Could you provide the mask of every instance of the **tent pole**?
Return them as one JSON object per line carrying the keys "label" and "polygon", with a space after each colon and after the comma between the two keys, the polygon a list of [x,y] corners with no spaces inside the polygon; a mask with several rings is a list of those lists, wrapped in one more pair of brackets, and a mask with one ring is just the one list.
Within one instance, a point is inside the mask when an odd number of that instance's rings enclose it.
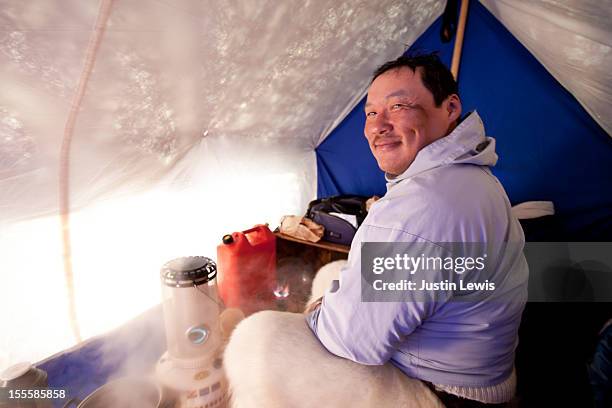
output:
{"label": "tent pole", "polygon": [[467,17],[468,12],[469,0],[462,0],[459,19],[459,22],[457,30],[456,37],[451,66],[451,72],[456,81],[458,81],[458,74],[460,62],[465,29]]}
{"label": "tent pole", "polygon": [[72,256],[70,232],[70,202],[69,198],[70,150],[77,118],[85,93],[88,82],[93,69],[96,57],[114,0],[101,0],[96,22],[86,50],[84,65],[66,122],[61,146],[59,172],[59,207],[63,249],[64,273],[68,299],[69,319],[73,334],[77,342],[81,342],[81,335],[77,319],[73,269],[72,264]]}

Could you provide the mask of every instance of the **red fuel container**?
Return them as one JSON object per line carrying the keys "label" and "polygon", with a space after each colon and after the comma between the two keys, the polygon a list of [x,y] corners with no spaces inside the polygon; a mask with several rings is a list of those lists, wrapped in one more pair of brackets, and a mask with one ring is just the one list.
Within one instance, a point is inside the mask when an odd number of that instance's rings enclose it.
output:
{"label": "red fuel container", "polygon": [[223,237],[223,243],[217,247],[218,285],[219,294],[228,308],[239,308],[246,315],[262,310],[275,308],[275,300],[274,291],[277,283],[276,278],[276,238],[266,225],[257,225],[253,228],[242,232],[234,232]]}

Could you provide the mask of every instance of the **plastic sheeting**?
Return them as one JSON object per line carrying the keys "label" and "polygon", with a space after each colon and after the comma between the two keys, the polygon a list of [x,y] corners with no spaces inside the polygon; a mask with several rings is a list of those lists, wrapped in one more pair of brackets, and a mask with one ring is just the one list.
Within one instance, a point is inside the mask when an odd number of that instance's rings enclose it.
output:
{"label": "plastic sheeting", "polygon": [[[72,250],[77,318],[84,338],[114,327],[159,301],[158,267],[174,256],[198,254],[212,256],[222,233],[266,222],[276,224],[283,214],[302,213],[316,192],[314,148],[363,95],[370,73],[378,64],[401,53],[441,12],[444,2],[389,0],[375,2],[326,0],[288,1],[113,0],[82,102],[78,106],[69,159]],[[0,320],[6,328],[0,337],[0,366],[25,358],[33,361],[74,343],[69,330],[58,213],[59,158],[67,120],[73,104],[101,2],[91,0],[0,0],[0,176],[0,268],[3,280],[0,290]]]}
{"label": "plastic sheeting", "polygon": [[[267,146],[288,145],[311,151],[333,126],[347,106],[363,92],[368,74],[378,63],[399,52],[441,11],[438,2],[405,2],[389,0],[375,3],[360,1],[261,2],[167,1],[114,1],[82,107],[79,112],[70,157],[71,203],[78,208],[100,197],[147,188],[162,177],[192,148],[206,138],[238,137],[256,139],[264,156]],[[26,218],[56,210],[57,203],[58,153],[68,113],[81,72],[84,55],[97,13],[97,1],[45,1],[25,2],[4,0],[0,14],[0,77],[4,90],[0,100],[1,146],[0,179],[2,219]],[[312,180],[302,180],[306,189],[312,191]]]}

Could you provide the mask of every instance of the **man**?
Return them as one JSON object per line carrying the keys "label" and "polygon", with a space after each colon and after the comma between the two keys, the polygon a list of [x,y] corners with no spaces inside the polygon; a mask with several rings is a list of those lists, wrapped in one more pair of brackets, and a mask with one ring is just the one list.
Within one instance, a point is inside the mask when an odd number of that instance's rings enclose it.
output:
{"label": "man", "polygon": [[[496,164],[495,140],[485,136],[483,123],[475,111],[461,119],[462,108],[455,81],[448,70],[434,54],[412,57],[402,57],[381,66],[375,73],[369,89],[365,109],[366,121],[364,133],[380,168],[386,173],[387,194],[374,204],[353,240],[347,265],[341,272],[340,283],[307,311],[307,322],[322,344],[332,353],[363,364],[378,365],[390,362],[409,376],[424,381],[447,406],[480,407],[507,403],[513,396],[517,385],[513,366],[520,317],[526,301],[528,270],[522,251],[524,236],[518,221],[511,215],[510,203],[502,186],[488,168]],[[364,302],[361,290],[361,244],[368,242],[439,243],[484,243],[489,253],[487,276],[494,276],[497,286],[493,292],[482,293],[479,300],[471,302],[451,301],[459,293],[449,290],[444,302],[423,302],[417,299],[400,302]]]}

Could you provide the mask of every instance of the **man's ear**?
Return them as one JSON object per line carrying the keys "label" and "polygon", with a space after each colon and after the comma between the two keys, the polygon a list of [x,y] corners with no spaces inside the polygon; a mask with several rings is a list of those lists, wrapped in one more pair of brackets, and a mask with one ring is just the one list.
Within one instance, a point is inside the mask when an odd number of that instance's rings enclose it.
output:
{"label": "man's ear", "polygon": [[451,122],[454,122],[460,118],[462,111],[462,107],[461,102],[457,94],[451,94],[447,99],[446,108]]}

